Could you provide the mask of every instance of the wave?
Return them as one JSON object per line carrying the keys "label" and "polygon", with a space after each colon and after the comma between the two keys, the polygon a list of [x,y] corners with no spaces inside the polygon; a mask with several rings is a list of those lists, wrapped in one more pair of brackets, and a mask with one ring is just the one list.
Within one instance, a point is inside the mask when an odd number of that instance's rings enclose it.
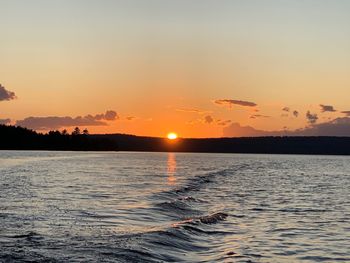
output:
{"label": "wave", "polygon": [[205,241],[208,236],[222,236],[232,234],[232,232],[222,231],[218,231],[212,228],[213,227],[208,228],[208,225],[216,224],[227,219],[228,214],[223,212],[219,212],[211,214],[197,217],[173,223],[173,224],[157,228],[151,228],[147,231],[131,234],[117,235],[116,238],[119,245],[120,252],[117,253],[129,262],[139,262],[136,259],[142,256],[143,262],[182,262],[186,261],[186,253],[191,252],[209,251],[211,249],[207,242]]}
{"label": "wave", "polygon": [[6,236],[6,238],[15,239],[26,239],[28,241],[39,241],[44,239],[45,238],[41,235],[35,232],[29,232],[25,234],[13,235]]}
{"label": "wave", "polygon": [[[211,238],[218,239],[216,238],[234,234],[230,231],[216,228],[215,226],[228,219],[229,215],[226,211],[207,212],[213,209],[210,207],[210,195],[205,198],[201,198],[201,190],[207,187],[219,177],[232,174],[232,170],[228,169],[224,169],[219,171],[193,177],[187,180],[185,184],[178,188],[158,193],[151,197],[153,205],[149,210],[158,215],[166,215],[169,219],[166,221],[176,221],[172,223],[157,227],[151,227],[147,231],[135,233],[125,234],[117,237],[120,248],[125,246],[126,250],[121,254],[128,257],[128,260],[134,262],[134,258],[141,253],[147,253],[141,256],[145,261],[156,262],[160,261],[164,262],[185,262],[187,253],[200,253],[205,252],[217,257],[223,257],[213,251],[216,249],[206,239]],[[235,255],[232,251],[232,255],[224,255],[225,258]],[[151,251],[154,253],[147,254]]]}

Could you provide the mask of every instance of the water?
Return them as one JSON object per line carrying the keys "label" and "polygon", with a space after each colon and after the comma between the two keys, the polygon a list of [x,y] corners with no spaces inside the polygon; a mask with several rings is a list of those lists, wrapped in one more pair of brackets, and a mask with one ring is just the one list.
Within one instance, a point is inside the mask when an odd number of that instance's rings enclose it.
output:
{"label": "water", "polygon": [[0,151],[0,262],[229,262],[350,262],[350,157],[214,154],[154,153],[92,153]]}

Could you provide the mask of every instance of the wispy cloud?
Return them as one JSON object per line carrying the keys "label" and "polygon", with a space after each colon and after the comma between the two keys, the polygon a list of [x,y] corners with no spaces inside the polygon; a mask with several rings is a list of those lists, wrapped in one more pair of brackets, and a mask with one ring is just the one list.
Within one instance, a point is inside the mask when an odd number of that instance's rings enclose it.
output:
{"label": "wispy cloud", "polygon": [[336,112],[335,108],[334,107],[330,105],[325,105],[321,104],[319,105],[321,108],[321,112]]}
{"label": "wispy cloud", "polygon": [[347,114],[345,115],[350,116],[350,111],[343,111],[340,113]]}
{"label": "wispy cloud", "polygon": [[136,118],[135,116],[128,116],[124,118],[127,120],[130,121],[137,119]]}
{"label": "wispy cloud", "polygon": [[5,87],[0,84],[0,101],[6,101],[13,100],[17,98],[14,92],[9,91],[5,89]]}
{"label": "wispy cloud", "polygon": [[176,110],[176,111],[181,112],[186,112],[190,113],[203,114],[208,113],[211,111],[207,111],[195,108],[179,108],[177,109]]}
{"label": "wispy cloud", "polygon": [[269,118],[272,116],[263,115],[259,114],[255,114],[250,116],[251,119],[264,118]]}
{"label": "wispy cloud", "polygon": [[217,124],[221,126],[225,126],[231,123],[233,121],[229,120],[219,120],[218,119]]}
{"label": "wispy cloud", "polygon": [[239,100],[227,99],[220,99],[218,100],[214,100],[214,103],[218,105],[225,106],[226,106],[230,108],[235,105],[246,107],[253,107],[257,106],[257,104],[253,102]]}
{"label": "wispy cloud", "polygon": [[119,119],[118,114],[114,111],[107,111],[104,114],[90,115],[74,117],[74,118],[69,116],[63,117],[56,116],[40,117],[29,117],[22,120],[17,120],[16,125],[25,127],[36,130],[42,130],[59,129],[64,127],[81,126],[104,126],[108,125],[107,121],[113,121]]}
{"label": "wispy cloud", "polygon": [[283,110],[281,111],[290,112],[290,108],[289,107],[285,107],[281,109]]}
{"label": "wispy cloud", "polygon": [[210,125],[214,125],[225,126],[232,122],[230,121],[232,120],[226,120],[218,119],[210,115],[209,115],[204,116],[204,117],[189,121],[188,124],[198,124],[202,123]]}

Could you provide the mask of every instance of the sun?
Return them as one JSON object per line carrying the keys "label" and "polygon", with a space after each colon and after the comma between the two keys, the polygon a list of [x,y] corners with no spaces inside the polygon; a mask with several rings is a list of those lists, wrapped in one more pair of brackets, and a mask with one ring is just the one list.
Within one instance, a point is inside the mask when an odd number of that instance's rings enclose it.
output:
{"label": "sun", "polygon": [[172,132],[168,133],[167,138],[170,140],[174,140],[178,138],[176,137],[178,137],[176,133]]}

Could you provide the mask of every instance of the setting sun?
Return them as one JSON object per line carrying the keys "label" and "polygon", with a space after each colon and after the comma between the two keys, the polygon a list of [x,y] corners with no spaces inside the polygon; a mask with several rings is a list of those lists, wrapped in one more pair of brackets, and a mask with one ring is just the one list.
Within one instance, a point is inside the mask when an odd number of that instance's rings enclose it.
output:
{"label": "setting sun", "polygon": [[167,138],[171,140],[177,139],[177,137],[178,137],[176,133],[170,132],[172,133],[168,133]]}

